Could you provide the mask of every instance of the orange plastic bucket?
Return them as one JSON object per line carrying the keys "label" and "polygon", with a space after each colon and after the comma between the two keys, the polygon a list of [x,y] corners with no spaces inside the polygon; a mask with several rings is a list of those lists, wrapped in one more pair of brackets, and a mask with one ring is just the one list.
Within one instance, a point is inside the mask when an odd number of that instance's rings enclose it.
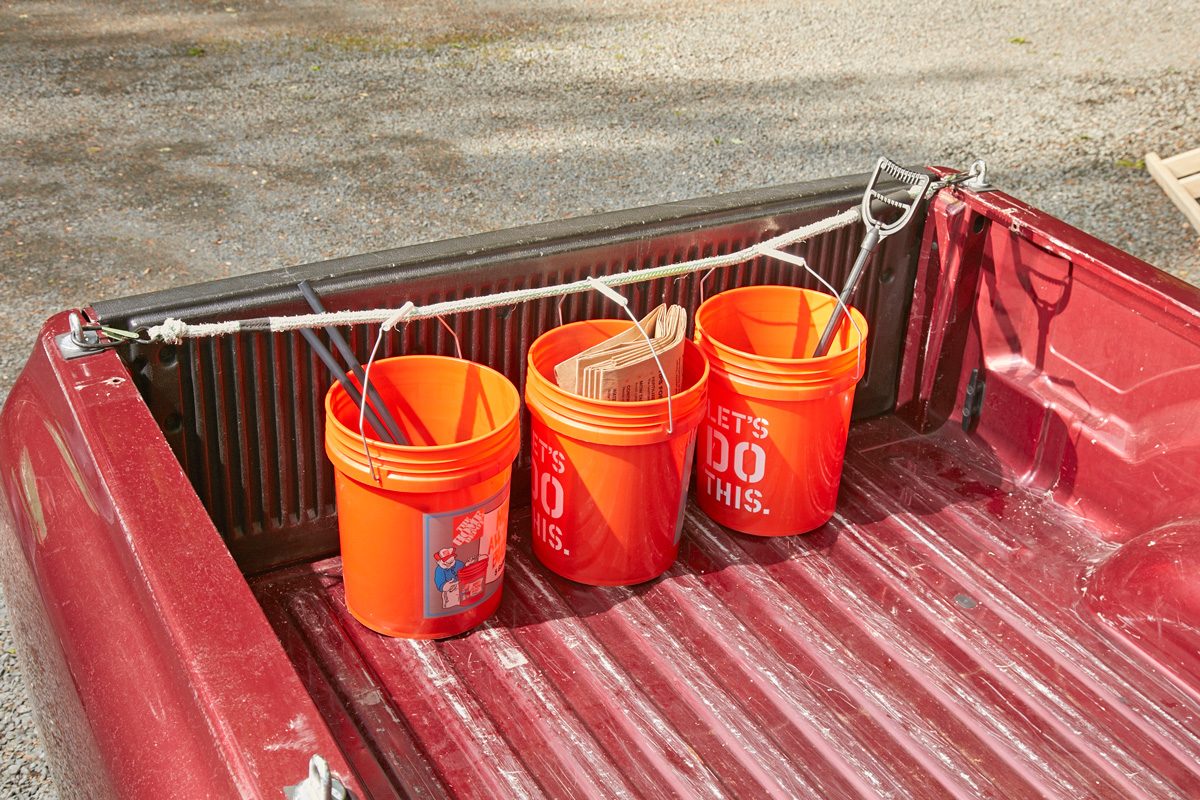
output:
{"label": "orange plastic bucket", "polygon": [[860,312],[850,307],[852,322],[844,317],[826,357],[803,358],[812,352],[835,307],[837,300],[828,294],[787,286],[754,286],[722,292],[703,303],[696,312],[696,341],[711,363],[707,413],[700,427],[700,453],[695,494],[699,507],[715,521],[739,532],[768,536],[787,535],[810,531],[826,523],[834,513],[856,383],[862,376],[868,327]]}
{"label": "orange plastic bucket", "polygon": [[511,466],[519,451],[519,393],[509,380],[494,370],[472,362],[440,356],[403,356],[375,362],[369,377],[411,442],[408,447],[390,444],[368,437],[369,460],[358,430],[359,408],[336,382],[326,395],[326,451],[334,466],[346,603],[354,617],[371,629],[390,636],[424,639],[447,637],[466,631],[491,615],[500,602],[506,544]]}
{"label": "orange plastic bucket", "polygon": [[553,371],[556,364],[631,327],[629,320],[595,320],[559,326],[538,338],[529,349],[525,399],[531,417],[533,550],[539,560],[558,575],[589,585],[629,585],[651,580],[669,569],[677,555],[696,439],[696,430],[705,411],[704,402],[709,366],[697,345],[684,341],[683,386],[674,387],[669,406],[666,399],[638,402],[619,402],[588,399],[557,387]]}

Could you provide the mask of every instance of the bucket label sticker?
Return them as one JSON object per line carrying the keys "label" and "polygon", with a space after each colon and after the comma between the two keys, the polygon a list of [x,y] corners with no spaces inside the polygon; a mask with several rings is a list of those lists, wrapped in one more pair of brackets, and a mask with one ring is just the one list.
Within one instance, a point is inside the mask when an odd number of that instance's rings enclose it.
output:
{"label": "bucket label sticker", "polygon": [[564,556],[570,556],[570,549],[563,546],[564,534],[560,524],[565,512],[563,483],[566,471],[566,455],[533,433],[531,439],[532,457],[531,472],[531,489],[533,508],[533,533],[539,540]]}
{"label": "bucket label sticker", "polygon": [[472,608],[490,597],[499,588],[504,569],[507,528],[509,487],[507,483],[496,495],[474,506],[447,512],[424,515],[424,613],[426,619],[449,616]]}
{"label": "bucket label sticker", "polygon": [[765,516],[770,516],[770,509],[764,505],[764,494],[758,486],[767,473],[767,454],[764,445],[769,436],[769,421],[762,417],[754,417],[710,402],[707,421],[703,427],[704,469],[697,488],[716,501],[734,510]]}

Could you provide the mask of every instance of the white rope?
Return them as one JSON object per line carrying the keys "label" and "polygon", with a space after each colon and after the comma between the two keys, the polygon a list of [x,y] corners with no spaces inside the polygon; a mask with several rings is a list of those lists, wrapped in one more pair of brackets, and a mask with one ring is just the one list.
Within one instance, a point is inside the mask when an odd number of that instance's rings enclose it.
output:
{"label": "white rope", "polygon": [[176,344],[185,338],[199,338],[225,335],[242,331],[263,330],[283,332],[306,328],[367,324],[389,323],[393,327],[400,322],[437,317],[449,314],[475,311],[594,290],[594,281],[609,287],[648,281],[739,264],[810,238],[853,224],[861,219],[859,208],[852,208],[820,221],[795,229],[760,243],[731,253],[651,268],[630,271],[549,286],[515,290],[418,306],[406,305],[407,310],[378,309],[267,317],[251,320],[191,324],[171,318],[148,329],[150,339]]}

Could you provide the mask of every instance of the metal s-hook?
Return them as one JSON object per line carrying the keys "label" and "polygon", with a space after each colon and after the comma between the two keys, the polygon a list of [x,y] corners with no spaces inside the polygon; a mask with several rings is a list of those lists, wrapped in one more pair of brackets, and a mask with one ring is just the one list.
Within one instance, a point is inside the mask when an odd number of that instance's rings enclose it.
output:
{"label": "metal s-hook", "polygon": [[865,361],[863,357],[863,347],[864,337],[861,329],[850,313],[848,308],[831,284],[811,267],[805,258],[780,250],[767,248],[762,251],[762,255],[802,268],[833,295],[838,310],[845,314],[858,335],[858,343],[856,357],[858,364],[858,374],[855,379],[856,383],[865,373]]}
{"label": "metal s-hook", "polygon": [[715,271],[717,267],[713,267],[706,272],[699,282],[699,300],[702,305],[705,300],[705,289],[707,281]]}

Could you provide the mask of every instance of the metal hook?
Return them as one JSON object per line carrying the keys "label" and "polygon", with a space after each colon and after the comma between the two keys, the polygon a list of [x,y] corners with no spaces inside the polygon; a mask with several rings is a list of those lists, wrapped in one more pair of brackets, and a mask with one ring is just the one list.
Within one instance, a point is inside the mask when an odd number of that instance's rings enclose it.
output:
{"label": "metal hook", "polygon": [[[672,282],[672,287],[677,287],[680,282],[690,277],[690,274],[685,274],[674,278]],[[675,288],[676,295],[679,291]]]}
{"label": "metal hook", "polygon": [[926,198],[930,197],[941,189],[957,185],[969,190],[977,192],[987,191],[993,188],[987,181],[986,171],[987,167],[984,159],[976,159],[967,170],[950,174],[930,184],[925,194]]}
{"label": "metal hook", "polygon": [[[373,481],[381,482],[381,477],[376,469],[364,428],[364,419],[367,403],[360,403],[360,411],[358,423],[358,428],[364,451],[367,457],[369,470]],[[385,322],[380,327],[373,347],[364,369],[363,386],[364,398],[369,390],[371,371],[380,346],[385,334],[390,329]]]}
{"label": "metal hook", "polygon": [[677,287],[678,283],[687,276],[686,275],[676,277],[668,281],[664,281],[662,300],[662,304],[670,304],[669,295],[670,293],[678,294]]}
{"label": "metal hook", "polygon": [[[397,324],[402,324],[407,328],[408,320],[415,308],[414,304],[410,301],[404,304],[399,310],[381,324],[374,344],[364,369],[363,382],[363,397],[370,391],[370,375],[380,347],[386,333],[394,329]],[[364,429],[364,420],[367,403],[362,402],[359,410],[358,429],[365,453],[367,458],[372,480],[378,482],[382,479],[376,469]]]}
{"label": "metal hook", "polygon": [[[72,312],[69,316],[69,342],[81,351],[100,351],[114,348],[127,343],[152,344],[153,340],[143,330],[130,331],[100,324],[84,324],[78,314]],[[108,339],[101,339],[100,334],[104,335]]]}

